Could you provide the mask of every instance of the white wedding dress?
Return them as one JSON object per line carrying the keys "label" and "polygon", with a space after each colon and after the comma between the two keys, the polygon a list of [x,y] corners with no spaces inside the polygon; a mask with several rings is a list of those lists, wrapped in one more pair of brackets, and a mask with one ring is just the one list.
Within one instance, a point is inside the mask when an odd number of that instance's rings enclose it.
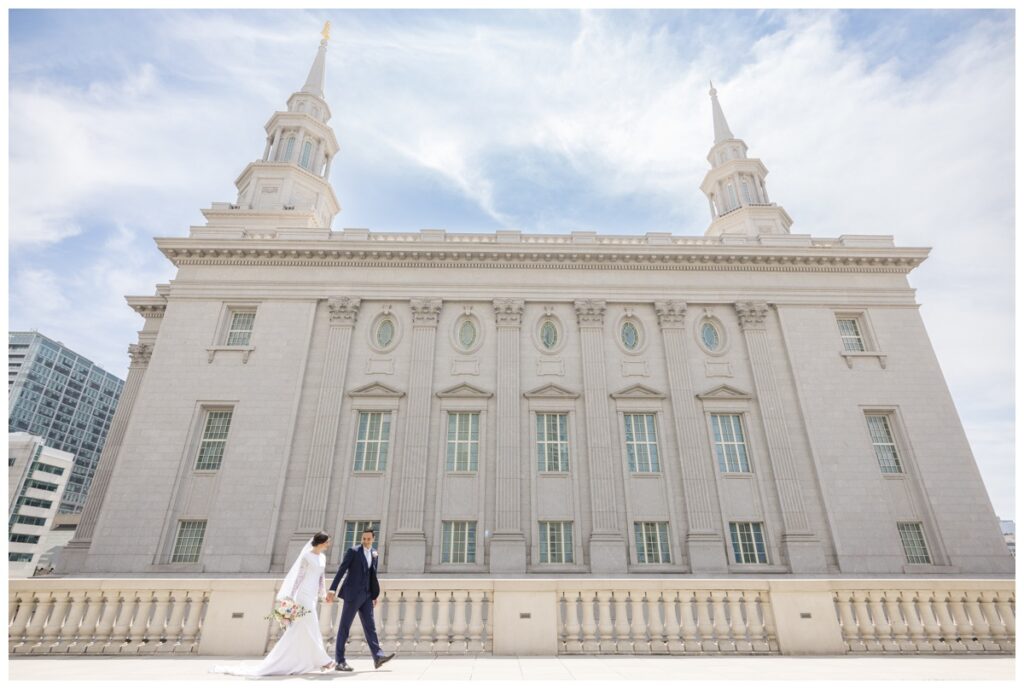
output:
{"label": "white wedding dress", "polygon": [[317,600],[325,595],[324,574],[326,559],[324,555],[315,553],[307,546],[294,564],[276,598],[290,597],[311,612],[298,618],[290,624],[267,656],[257,665],[246,665],[216,666],[210,672],[250,676],[289,675],[320,671],[333,660],[325,651],[318,620]]}

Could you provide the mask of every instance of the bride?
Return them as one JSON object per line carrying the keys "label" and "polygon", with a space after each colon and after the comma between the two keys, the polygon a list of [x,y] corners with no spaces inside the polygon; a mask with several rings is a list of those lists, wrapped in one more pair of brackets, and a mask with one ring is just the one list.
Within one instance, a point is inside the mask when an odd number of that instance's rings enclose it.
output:
{"label": "bride", "polygon": [[327,533],[319,532],[306,544],[285,578],[275,600],[290,598],[310,611],[291,622],[270,653],[257,665],[216,666],[210,671],[227,674],[255,676],[299,674],[333,669],[335,664],[325,651],[318,620],[317,607],[318,600],[325,597],[324,575],[326,560],[324,553],[332,543]]}

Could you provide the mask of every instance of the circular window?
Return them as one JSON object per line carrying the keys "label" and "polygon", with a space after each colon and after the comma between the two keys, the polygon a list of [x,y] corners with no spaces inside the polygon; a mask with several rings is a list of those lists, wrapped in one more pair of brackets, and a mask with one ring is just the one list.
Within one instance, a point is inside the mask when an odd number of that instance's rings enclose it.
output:
{"label": "circular window", "polygon": [[377,327],[376,338],[378,346],[382,348],[387,348],[392,342],[394,338],[395,330],[394,324],[392,320],[388,318],[381,321]]}
{"label": "circular window", "polygon": [[705,322],[701,328],[701,340],[707,350],[714,351],[719,349],[721,342],[720,336],[716,327],[710,322]]}
{"label": "circular window", "polygon": [[634,351],[636,350],[639,344],[639,332],[636,326],[631,322],[627,322],[623,324],[621,332],[621,339],[623,344],[627,350]]}
{"label": "circular window", "polygon": [[541,328],[541,341],[545,349],[551,350],[554,349],[558,341],[558,330],[555,324],[550,320],[545,320]]}

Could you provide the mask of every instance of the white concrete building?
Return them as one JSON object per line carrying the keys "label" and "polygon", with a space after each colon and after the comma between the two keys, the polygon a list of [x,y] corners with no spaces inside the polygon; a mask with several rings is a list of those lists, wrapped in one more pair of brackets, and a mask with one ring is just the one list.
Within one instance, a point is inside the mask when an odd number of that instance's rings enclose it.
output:
{"label": "white concrete building", "polygon": [[47,538],[57,514],[61,499],[69,480],[74,462],[73,454],[46,446],[42,438],[21,432],[9,433],[9,577],[31,576],[48,546]]}
{"label": "white concrete building", "polygon": [[321,528],[336,535],[330,566],[366,523],[377,526],[382,568],[390,574],[685,575],[1002,575],[1014,567],[906,278],[929,250],[896,246],[892,237],[868,234],[826,238],[790,233],[792,219],[768,195],[765,166],[732,134],[712,88],[714,140],[702,189],[710,201],[711,222],[704,234],[568,235],[450,234],[440,229],[400,234],[329,229],[340,207],[327,178],[338,148],[322,92],[326,39],[304,85],[268,123],[266,148],[237,178],[238,198],[203,210],[208,224],[156,244],[179,271],[171,283],[127,302],[144,318],[126,384],[76,537],[64,550],[59,570],[74,573],[261,573],[282,571],[304,541]]}

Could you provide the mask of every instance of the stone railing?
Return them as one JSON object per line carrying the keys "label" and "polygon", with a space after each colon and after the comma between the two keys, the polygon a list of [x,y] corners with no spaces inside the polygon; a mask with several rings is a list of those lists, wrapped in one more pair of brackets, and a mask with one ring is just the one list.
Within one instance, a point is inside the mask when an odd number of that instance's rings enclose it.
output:
{"label": "stone railing", "polygon": [[[383,648],[407,655],[706,654],[1013,654],[1015,646],[1015,601],[1013,580],[915,579],[696,579],[680,578],[652,579],[384,579],[375,617]],[[278,579],[33,579],[9,580],[9,652],[13,655],[32,654],[95,655],[180,654],[261,656],[272,646],[282,632],[266,618],[279,583]],[[319,604],[319,620],[326,650],[331,653],[342,604]],[[347,657],[368,654],[358,620],[353,625]]]}

